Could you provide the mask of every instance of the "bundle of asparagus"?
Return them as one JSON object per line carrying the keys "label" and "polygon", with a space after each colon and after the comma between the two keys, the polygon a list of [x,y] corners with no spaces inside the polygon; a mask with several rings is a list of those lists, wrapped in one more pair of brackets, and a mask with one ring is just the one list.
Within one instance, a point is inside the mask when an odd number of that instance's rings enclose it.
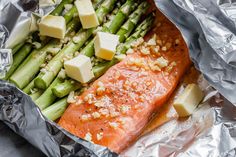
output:
{"label": "bundle of asparagus", "polygon": [[[148,2],[139,0],[140,1],[130,0],[116,2],[118,0],[97,0],[92,2],[100,25],[96,28],[83,29],[79,19],[77,16],[77,10],[74,5],[64,16],[67,26],[66,35],[63,40],[53,38],[49,38],[45,41],[41,43],[40,48],[34,49],[31,43],[23,43],[17,46],[13,49],[14,55],[14,62],[5,79],[10,81],[20,88],[26,93],[29,94],[48,119],[55,120],[61,116],[67,107],[67,100],[69,93],[83,89],[83,84],[80,83],[65,76],[63,68],[63,60],[75,57],[79,54],[76,52],[80,50],[80,54],[87,56],[94,60],[98,60],[93,67],[94,79],[90,83],[102,75],[113,65],[119,62],[119,56],[126,53],[132,42],[145,35],[150,29],[154,21],[154,17],[152,13],[142,20],[149,7]],[[101,60],[95,56],[94,43],[94,35],[98,31],[107,32],[119,35],[120,44],[117,48],[116,56],[110,61]],[[74,0],[63,0],[51,14],[54,15],[61,15],[64,9],[65,4],[72,4]]]}

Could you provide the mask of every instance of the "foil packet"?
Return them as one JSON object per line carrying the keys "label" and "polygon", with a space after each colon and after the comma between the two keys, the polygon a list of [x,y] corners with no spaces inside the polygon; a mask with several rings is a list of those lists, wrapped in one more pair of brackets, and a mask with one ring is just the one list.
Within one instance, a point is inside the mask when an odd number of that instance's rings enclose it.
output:
{"label": "foil packet", "polygon": [[[174,0],[170,1],[162,0],[155,0],[156,7],[165,14],[178,28],[181,32],[189,48],[191,58],[196,68],[201,71],[202,75],[197,82],[206,95],[203,103],[191,117],[179,120],[175,117],[170,118],[166,123],[148,133],[143,135],[129,148],[123,152],[120,156],[129,157],[136,157],[151,156],[155,157],[180,156],[202,157],[211,156],[230,157],[236,156],[236,126],[235,119],[236,105],[235,75],[236,57],[234,52],[236,48],[235,34],[236,32],[235,22],[236,3],[232,0]],[[104,157],[109,156],[119,156],[106,148],[93,144],[70,134],[52,122],[44,118],[39,110],[29,97],[13,85],[4,81],[0,81],[0,120],[16,133],[24,138],[41,151],[48,156],[99,156]],[[17,0],[0,0],[0,54],[4,48],[8,50],[25,38],[30,32],[30,26],[32,23],[32,13],[41,16],[50,12],[56,6],[39,7],[37,1]],[[15,39],[10,36],[20,28],[24,28],[22,35]],[[0,60],[2,72],[9,67],[9,64],[2,64],[4,60]],[[10,55],[7,61],[11,62]],[[11,17],[15,18],[14,20],[6,17]]]}

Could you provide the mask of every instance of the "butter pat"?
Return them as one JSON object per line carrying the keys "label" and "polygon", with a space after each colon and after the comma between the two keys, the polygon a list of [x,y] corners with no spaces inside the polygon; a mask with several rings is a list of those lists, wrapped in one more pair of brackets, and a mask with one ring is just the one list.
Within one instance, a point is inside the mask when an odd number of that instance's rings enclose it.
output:
{"label": "butter pat", "polygon": [[46,15],[48,16],[43,17],[40,22],[39,25],[39,27],[40,35],[52,37],[60,39],[63,39],[65,35],[66,29],[66,23],[64,17],[60,16]]}
{"label": "butter pat", "polygon": [[91,0],[76,0],[75,3],[76,8],[77,8],[80,20],[83,28],[86,29],[96,27],[99,25],[99,22],[96,14],[92,4]]}
{"label": "butter pat", "polygon": [[100,58],[107,60],[112,60],[116,52],[116,48],[119,42],[119,36],[108,33],[101,32],[97,32],[97,34],[95,38],[94,45],[95,51],[95,55]]}
{"label": "butter pat", "polygon": [[92,65],[89,57],[88,57],[84,55],[80,55],[72,59],[65,62],[64,65],[65,71],[67,75],[68,76],[73,79],[78,81],[82,83],[86,83],[90,81],[94,76],[94,75],[92,71]]}
{"label": "butter pat", "polygon": [[175,101],[173,106],[174,106],[175,109],[179,116],[180,117],[185,117],[191,115],[194,111],[195,109],[201,101],[203,99],[204,95],[200,88],[195,84],[189,84],[181,94]]}

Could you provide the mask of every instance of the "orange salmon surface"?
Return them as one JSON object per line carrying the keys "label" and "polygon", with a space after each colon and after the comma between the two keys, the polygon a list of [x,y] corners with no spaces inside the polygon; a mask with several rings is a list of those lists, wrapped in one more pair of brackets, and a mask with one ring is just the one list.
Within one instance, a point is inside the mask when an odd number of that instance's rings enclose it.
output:
{"label": "orange salmon surface", "polygon": [[68,105],[69,106],[59,121],[59,125],[71,133],[77,136],[85,139],[97,144],[105,146],[115,152],[119,153],[135,141],[142,132],[152,117],[164,103],[168,100],[186,71],[190,67],[191,63],[186,45],[181,35],[174,25],[159,12],[156,13],[157,20],[156,27],[145,38],[145,43],[140,39],[133,45],[134,49],[128,51],[128,55],[124,60],[112,67],[101,77],[97,80],[86,90],[79,96],[76,97],[76,103]]}

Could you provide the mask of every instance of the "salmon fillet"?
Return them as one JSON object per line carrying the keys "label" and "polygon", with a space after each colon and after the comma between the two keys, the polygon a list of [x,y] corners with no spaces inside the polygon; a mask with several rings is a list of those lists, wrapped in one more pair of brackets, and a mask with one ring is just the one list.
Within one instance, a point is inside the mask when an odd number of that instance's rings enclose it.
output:
{"label": "salmon fillet", "polygon": [[[150,34],[156,33],[157,37],[155,40],[157,41],[157,45],[153,46],[147,46],[147,43],[135,48],[134,53],[128,55],[124,60],[112,67],[101,77],[92,84],[89,88],[76,98],[76,103],[68,105],[69,106],[59,121],[59,125],[71,133],[77,136],[93,142],[107,147],[113,151],[119,153],[131,144],[140,135],[152,116],[169,98],[175,89],[184,72],[190,67],[191,63],[189,57],[187,48],[179,32],[162,14],[158,13],[159,21],[161,25],[157,23],[157,27]],[[146,48],[151,51],[148,55]],[[150,35],[145,39],[148,40]]]}

